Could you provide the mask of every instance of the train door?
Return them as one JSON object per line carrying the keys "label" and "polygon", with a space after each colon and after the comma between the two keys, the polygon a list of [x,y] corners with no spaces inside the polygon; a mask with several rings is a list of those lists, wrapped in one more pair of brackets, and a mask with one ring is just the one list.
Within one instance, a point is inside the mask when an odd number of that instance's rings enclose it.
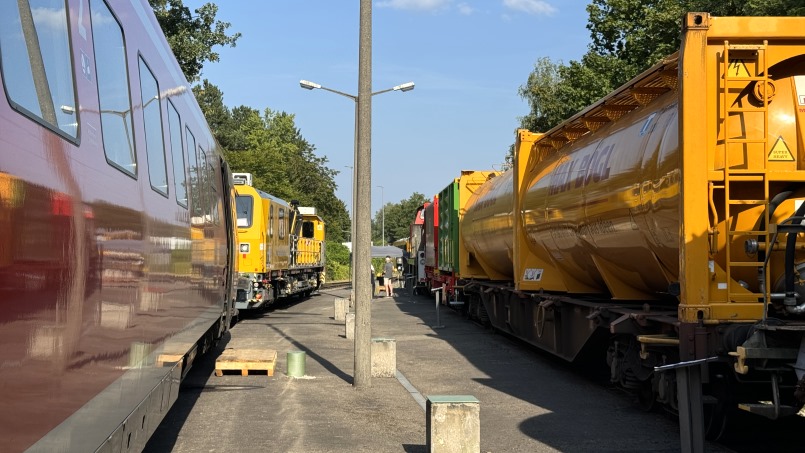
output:
{"label": "train door", "polygon": [[234,253],[234,237],[236,233],[235,225],[233,223],[233,211],[232,199],[234,195],[234,187],[230,184],[229,175],[230,173],[228,164],[222,159],[220,159],[220,169],[222,192],[225,234],[226,236],[226,263],[224,269],[224,292],[225,296],[224,313],[224,321],[221,332],[227,330],[231,323],[232,313],[232,304],[234,299],[233,286],[234,278],[236,274],[234,268],[236,261]]}

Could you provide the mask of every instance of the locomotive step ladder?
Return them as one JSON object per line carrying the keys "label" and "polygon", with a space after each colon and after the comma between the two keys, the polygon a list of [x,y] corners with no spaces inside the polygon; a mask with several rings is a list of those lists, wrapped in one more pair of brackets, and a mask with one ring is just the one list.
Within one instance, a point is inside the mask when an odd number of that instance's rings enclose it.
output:
{"label": "locomotive step ladder", "polygon": [[[767,62],[767,41],[760,44],[731,44],[725,40],[723,49],[722,74],[722,104],[724,137],[723,146],[723,156],[724,170],[723,185],[714,184],[713,188],[724,190],[724,215],[727,234],[725,251],[726,257],[727,301],[743,301],[763,299],[764,293],[747,293],[733,276],[736,268],[754,267],[761,271],[764,264],[761,259],[747,260],[734,251],[743,249],[741,243],[749,236],[756,236],[759,242],[764,244],[764,250],[771,250],[770,243],[769,183],[767,175],[768,125],[769,82]],[[739,229],[738,222],[733,219],[739,212],[753,207],[763,207],[763,218],[758,230]],[[762,116],[762,128],[753,133],[744,128],[741,134],[736,136],[733,131],[740,130],[748,115]],[[760,93],[759,102],[754,105],[750,102],[740,102],[740,93],[751,83],[755,84],[756,92]],[[770,280],[768,271],[763,277],[765,292],[770,292]],[[743,198],[747,186],[753,187],[751,199]],[[731,157],[745,158],[745,165],[735,164]],[[741,54],[739,59],[730,59],[731,50]],[[744,186],[742,191],[737,186]]]}

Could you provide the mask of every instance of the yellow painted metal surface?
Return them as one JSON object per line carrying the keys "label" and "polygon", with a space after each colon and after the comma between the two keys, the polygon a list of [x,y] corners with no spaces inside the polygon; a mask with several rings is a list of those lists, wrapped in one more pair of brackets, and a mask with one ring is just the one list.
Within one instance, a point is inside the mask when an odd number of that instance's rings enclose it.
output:
{"label": "yellow painted metal surface", "polygon": [[324,253],[325,224],[320,216],[313,214],[301,214],[300,219],[303,223],[300,236],[298,239],[296,265],[304,267],[317,266],[323,266],[325,258]]}
{"label": "yellow painted metal surface", "polygon": [[[468,209],[476,203],[486,192],[490,186],[489,182],[498,176],[501,173],[497,171],[462,171],[460,178],[458,178],[458,216],[459,224],[463,224],[464,217]],[[463,278],[488,277],[482,266],[474,257],[467,248],[466,242],[460,238],[457,242],[458,250],[458,258],[459,276]],[[459,235],[463,235],[463,231],[459,230]]]}
{"label": "yellow painted metal surface", "polygon": [[475,194],[465,207],[461,227],[462,259],[461,277],[466,278],[488,278],[494,280],[513,280],[512,255],[513,251],[512,214],[513,201],[512,188],[512,172],[508,171],[491,179],[476,190]]}
{"label": "yellow painted metal surface", "polygon": [[[681,50],[544,135],[519,131],[515,168],[492,180],[467,212],[461,228],[469,251],[490,276],[512,276],[519,289],[598,293],[622,300],[669,300],[678,293],[680,321],[691,322],[701,318],[706,323],[751,321],[762,318],[764,293],[782,291],[784,236],[772,245],[770,227],[792,215],[805,196],[805,156],[803,130],[805,114],[805,18],[715,18],[698,12],[686,16]],[[787,189],[793,193],[772,212],[769,200]],[[770,255],[767,278],[758,278],[765,249]],[[756,240],[761,253],[745,250],[748,240]],[[805,261],[800,245],[795,262]]]}
{"label": "yellow painted metal surface", "polygon": [[239,185],[236,189],[239,196],[248,196],[254,199],[251,225],[247,227],[238,226],[238,244],[249,244],[249,253],[238,252],[238,268],[241,273],[264,273],[288,269],[290,262],[290,247],[289,243],[290,227],[290,206],[285,202],[247,185]]}

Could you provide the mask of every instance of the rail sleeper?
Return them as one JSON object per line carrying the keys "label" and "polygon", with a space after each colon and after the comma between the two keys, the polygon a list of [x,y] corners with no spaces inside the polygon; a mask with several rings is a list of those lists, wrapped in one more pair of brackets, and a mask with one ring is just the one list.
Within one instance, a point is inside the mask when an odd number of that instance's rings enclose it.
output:
{"label": "rail sleeper", "polygon": [[222,376],[224,370],[240,370],[242,376],[247,376],[250,370],[260,371],[265,370],[268,376],[273,376],[277,353],[275,350],[265,349],[227,349],[217,358],[215,372],[216,376]]}

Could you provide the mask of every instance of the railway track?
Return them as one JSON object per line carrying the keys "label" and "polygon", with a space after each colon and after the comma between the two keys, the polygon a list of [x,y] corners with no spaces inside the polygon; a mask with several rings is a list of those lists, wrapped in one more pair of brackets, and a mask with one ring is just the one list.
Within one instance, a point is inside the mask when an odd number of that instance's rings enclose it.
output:
{"label": "railway track", "polygon": [[322,287],[321,289],[325,289],[332,288],[330,289],[342,288],[346,288],[350,286],[352,281],[348,280],[340,280],[338,281],[326,282]]}

